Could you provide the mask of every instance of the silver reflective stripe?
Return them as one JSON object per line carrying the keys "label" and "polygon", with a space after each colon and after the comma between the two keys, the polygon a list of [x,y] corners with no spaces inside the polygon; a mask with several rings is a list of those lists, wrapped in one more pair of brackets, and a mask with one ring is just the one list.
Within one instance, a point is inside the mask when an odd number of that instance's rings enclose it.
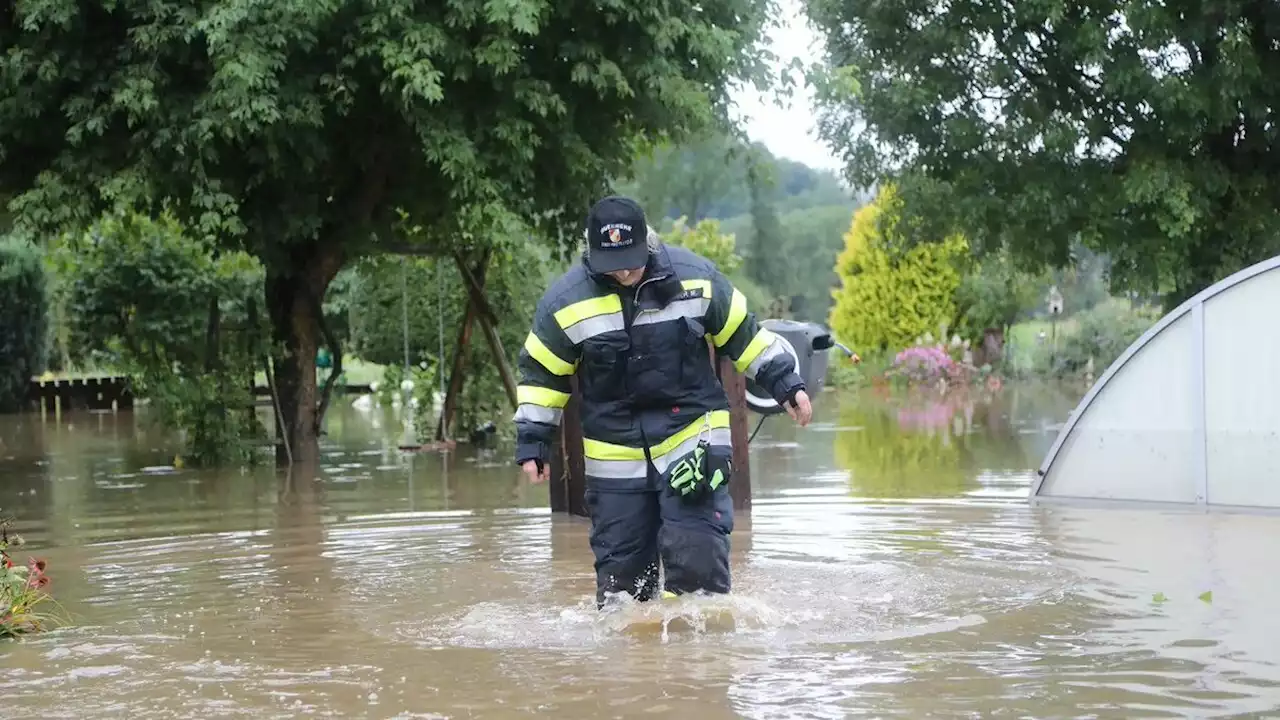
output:
{"label": "silver reflective stripe", "polygon": [[[678,461],[694,450],[700,440],[697,436],[683,442],[672,450],[662,455],[653,458],[654,467],[661,474],[666,473],[671,464]],[[711,446],[732,447],[731,432],[729,428],[713,428],[702,436]]]}
{"label": "silver reflective stripe", "polygon": [[683,318],[690,318],[701,319],[708,310],[710,303],[710,298],[691,298],[672,302],[661,310],[653,311],[645,311],[639,314],[635,320],[633,325],[652,324]]}
{"label": "silver reflective stripe", "polygon": [[614,330],[623,330],[625,326],[622,313],[616,312],[591,317],[578,322],[565,329],[566,336],[575,344],[579,344],[589,338]]}
{"label": "silver reflective stripe", "polygon": [[754,380],[760,368],[771,360],[786,353],[779,339],[775,338],[765,350],[760,353],[749,365],[745,374],[749,378]]}
{"label": "silver reflective stripe", "polygon": [[647,468],[645,460],[599,460],[585,457],[584,468],[585,475],[598,478],[619,479],[647,479]]}
{"label": "silver reflective stripe", "polygon": [[549,408],[533,404],[525,403],[519,405],[513,419],[516,422],[526,421],[554,425],[559,424],[563,410],[556,408]]}

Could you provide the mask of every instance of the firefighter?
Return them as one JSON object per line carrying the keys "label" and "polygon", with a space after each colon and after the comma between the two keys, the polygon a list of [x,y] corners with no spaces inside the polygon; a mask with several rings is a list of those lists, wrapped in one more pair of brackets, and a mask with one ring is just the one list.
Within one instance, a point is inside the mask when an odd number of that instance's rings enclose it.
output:
{"label": "firefighter", "polygon": [[[541,298],[519,360],[516,463],[534,484],[549,479],[549,460],[559,423],[571,391],[570,377],[578,374],[586,477],[586,502],[591,520],[590,544],[595,557],[598,607],[604,607],[608,598],[625,592],[637,600],[695,592],[730,592],[729,537],[734,525],[728,485],[733,475],[728,402],[709,354],[708,340],[742,372],[773,396],[802,427],[811,419],[811,404],[793,359],[774,334],[758,325],[743,296],[712,262],[684,248],[665,245],[648,226],[643,209],[630,198],[611,196],[599,201],[587,215],[585,248],[581,260],[554,282]],[[665,572],[665,588],[659,586],[659,559]]]}

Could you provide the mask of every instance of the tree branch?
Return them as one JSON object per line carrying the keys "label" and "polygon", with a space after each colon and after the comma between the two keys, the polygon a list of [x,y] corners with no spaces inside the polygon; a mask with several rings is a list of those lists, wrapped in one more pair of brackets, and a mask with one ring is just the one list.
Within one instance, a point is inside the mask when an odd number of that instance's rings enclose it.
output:
{"label": "tree branch", "polygon": [[[475,276],[468,267],[464,259],[460,253],[454,252],[454,259],[462,275],[469,294],[476,307],[479,317],[492,325],[497,326],[496,316]],[[481,265],[486,266],[490,252],[486,250],[482,256]]]}
{"label": "tree branch", "polygon": [[[478,321],[489,345],[513,410],[518,406],[516,385],[511,367],[496,330],[497,321],[492,309],[484,295],[483,290],[459,253],[454,253],[455,260],[467,286],[471,300],[475,307]],[[485,249],[482,259],[482,267],[487,266],[489,251]]]}

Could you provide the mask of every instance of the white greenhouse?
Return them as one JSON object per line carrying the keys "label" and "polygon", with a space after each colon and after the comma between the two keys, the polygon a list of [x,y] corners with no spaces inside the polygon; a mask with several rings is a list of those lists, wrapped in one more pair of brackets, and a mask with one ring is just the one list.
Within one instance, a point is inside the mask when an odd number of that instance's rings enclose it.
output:
{"label": "white greenhouse", "polygon": [[1120,501],[1260,510],[1280,508],[1280,259],[1276,257],[1239,272],[1197,294],[1157,322],[1104,372],[1073,412],[1048,453],[1031,488],[1031,502]]}

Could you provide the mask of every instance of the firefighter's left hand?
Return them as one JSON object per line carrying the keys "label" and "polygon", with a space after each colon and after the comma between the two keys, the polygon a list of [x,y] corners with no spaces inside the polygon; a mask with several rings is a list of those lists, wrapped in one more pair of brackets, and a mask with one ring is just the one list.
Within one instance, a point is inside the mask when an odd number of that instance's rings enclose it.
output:
{"label": "firefighter's left hand", "polygon": [[793,407],[790,402],[783,404],[789,415],[796,421],[799,426],[803,427],[808,425],[812,416],[812,409],[809,397],[805,391],[801,390],[795,395],[794,400],[795,406]]}

